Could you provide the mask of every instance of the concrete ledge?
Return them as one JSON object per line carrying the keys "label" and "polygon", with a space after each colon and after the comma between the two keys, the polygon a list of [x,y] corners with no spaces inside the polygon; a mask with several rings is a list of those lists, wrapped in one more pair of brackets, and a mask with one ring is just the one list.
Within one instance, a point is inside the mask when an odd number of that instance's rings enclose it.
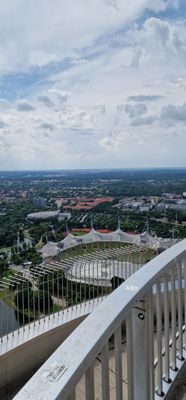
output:
{"label": "concrete ledge", "polygon": [[100,298],[93,301],[87,302],[60,312],[54,314],[33,323],[17,330],[15,332],[3,337],[0,346],[0,398],[2,399],[9,392],[22,386],[26,380],[30,378],[42,364],[84,319],[89,314],[104,300]]}

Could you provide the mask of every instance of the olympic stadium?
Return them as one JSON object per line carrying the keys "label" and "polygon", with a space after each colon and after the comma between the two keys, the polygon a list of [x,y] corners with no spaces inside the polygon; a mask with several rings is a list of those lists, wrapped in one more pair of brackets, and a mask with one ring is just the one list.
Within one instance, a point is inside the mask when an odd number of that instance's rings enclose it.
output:
{"label": "olympic stadium", "polygon": [[43,265],[52,266],[50,265],[61,267],[68,279],[82,282],[94,285],[103,286],[110,286],[112,278],[116,276],[125,280],[133,273],[139,269],[143,265],[157,254],[159,244],[159,240],[151,236],[146,232],[138,235],[129,234],[123,231],[119,227],[116,231],[108,233],[101,233],[92,228],[89,233],[81,236],[76,236],[70,233],[61,241],[57,243],[52,242],[48,242],[40,251],[44,259]]}

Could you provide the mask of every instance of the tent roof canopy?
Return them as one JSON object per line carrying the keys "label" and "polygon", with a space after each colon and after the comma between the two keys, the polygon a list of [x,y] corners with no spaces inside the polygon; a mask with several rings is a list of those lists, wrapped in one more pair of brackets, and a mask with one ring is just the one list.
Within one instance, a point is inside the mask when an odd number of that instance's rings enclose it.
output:
{"label": "tent roof canopy", "polygon": [[57,255],[61,249],[63,251],[76,246],[90,243],[101,242],[112,242],[131,243],[140,245],[141,244],[148,246],[150,248],[156,248],[159,242],[158,238],[155,238],[151,236],[146,232],[136,235],[127,233],[123,231],[119,228],[115,231],[107,233],[101,233],[92,228],[90,232],[84,235],[80,236],[76,236],[70,233],[61,241],[57,243],[49,242],[42,248],[41,252],[43,255],[43,257],[48,257]]}

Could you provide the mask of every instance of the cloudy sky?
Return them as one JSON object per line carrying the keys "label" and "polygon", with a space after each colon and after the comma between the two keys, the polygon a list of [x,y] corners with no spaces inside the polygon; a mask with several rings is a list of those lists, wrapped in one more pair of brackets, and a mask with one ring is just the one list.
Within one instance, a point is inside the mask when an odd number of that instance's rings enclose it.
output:
{"label": "cloudy sky", "polygon": [[186,0],[11,0],[1,1],[0,14],[0,169],[104,168],[149,167],[186,167]]}

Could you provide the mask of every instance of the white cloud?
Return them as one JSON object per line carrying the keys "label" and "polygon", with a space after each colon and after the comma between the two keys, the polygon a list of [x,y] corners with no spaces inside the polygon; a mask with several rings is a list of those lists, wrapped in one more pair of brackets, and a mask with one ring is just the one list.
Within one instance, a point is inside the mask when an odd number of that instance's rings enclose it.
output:
{"label": "white cloud", "polygon": [[133,119],[133,122],[132,120],[131,125],[135,127],[136,126],[149,125],[153,124],[153,123],[156,119],[156,117],[154,116],[149,116],[145,117],[142,117]]}
{"label": "white cloud", "polygon": [[107,152],[112,152],[116,150],[119,144],[120,140],[117,134],[117,132],[110,132],[106,135],[101,139],[100,139],[99,143],[106,151]]}
{"label": "white cloud", "polygon": [[[0,99],[0,168],[10,168],[9,159],[12,167],[26,168],[115,167],[156,165],[167,165],[172,162],[174,151],[178,152],[174,161],[181,166],[184,162],[184,151],[186,143],[184,126],[185,120],[185,93],[186,71],[185,67],[186,35],[186,21],[167,20],[153,17],[145,18],[144,10],[163,10],[172,5],[178,8],[178,2],[158,0],[131,0],[127,2],[123,0],[81,0],[75,1],[69,0],[37,1],[37,9],[21,0],[7,0],[0,12],[0,48],[1,56],[0,71],[30,71],[33,81],[24,89],[24,83],[20,91],[18,100],[11,100]],[[144,17],[144,23],[136,23],[138,17]],[[181,129],[175,132],[174,124]],[[51,66],[45,66],[49,61]],[[40,80],[37,74],[41,74]]]}
{"label": "white cloud", "polygon": [[47,94],[41,94],[38,96],[38,100],[46,106],[49,107],[53,107],[54,105],[54,104],[51,100],[49,95]]}
{"label": "white cloud", "polygon": [[20,111],[26,112],[29,111],[33,111],[34,109],[33,105],[29,101],[25,99],[26,100],[21,100],[17,101],[17,110]]}
{"label": "white cloud", "polygon": [[50,96],[51,94],[51,97],[55,99],[55,97],[59,100],[60,100],[61,103],[65,103],[68,99],[70,97],[70,93],[68,91],[56,89],[57,88],[52,88],[54,89],[50,89],[47,91]]}
{"label": "white cloud", "polygon": [[153,0],[155,1],[150,0],[149,3],[151,9],[155,11],[164,11],[169,7],[178,9],[180,2],[180,0]]}
{"label": "white cloud", "polygon": [[128,99],[128,101],[141,102],[147,102],[156,101],[160,100],[162,96],[156,95],[139,95],[135,96],[130,96]]}
{"label": "white cloud", "polygon": [[51,123],[47,122],[43,122],[39,127],[40,129],[45,130],[53,131],[55,129],[55,125],[54,125]]}
{"label": "white cloud", "polygon": [[161,113],[160,118],[162,121],[166,121],[169,123],[167,124],[177,123],[181,123],[186,122],[186,103],[182,104],[184,105],[180,105],[176,106],[171,104],[166,107],[163,108]]}
{"label": "white cloud", "polygon": [[[51,62],[56,62],[70,55],[75,55],[77,50],[90,45],[101,36],[104,36],[124,27],[142,15],[145,9],[155,10],[156,11],[163,10],[170,5],[170,1],[158,0],[124,0],[119,0],[115,1],[107,0],[52,0],[37,0],[37,6],[30,2],[25,2],[25,0],[7,0],[1,4],[0,15],[0,50],[1,54],[0,69],[2,71],[20,69],[24,70],[32,66],[41,66]],[[176,6],[176,0],[171,6]]]}
{"label": "white cloud", "polygon": [[128,104],[126,105],[125,108],[126,113],[128,113],[130,117],[130,118],[134,118],[143,114],[147,112],[147,108],[145,104],[142,104],[138,103],[136,104],[132,104],[134,105]]}

